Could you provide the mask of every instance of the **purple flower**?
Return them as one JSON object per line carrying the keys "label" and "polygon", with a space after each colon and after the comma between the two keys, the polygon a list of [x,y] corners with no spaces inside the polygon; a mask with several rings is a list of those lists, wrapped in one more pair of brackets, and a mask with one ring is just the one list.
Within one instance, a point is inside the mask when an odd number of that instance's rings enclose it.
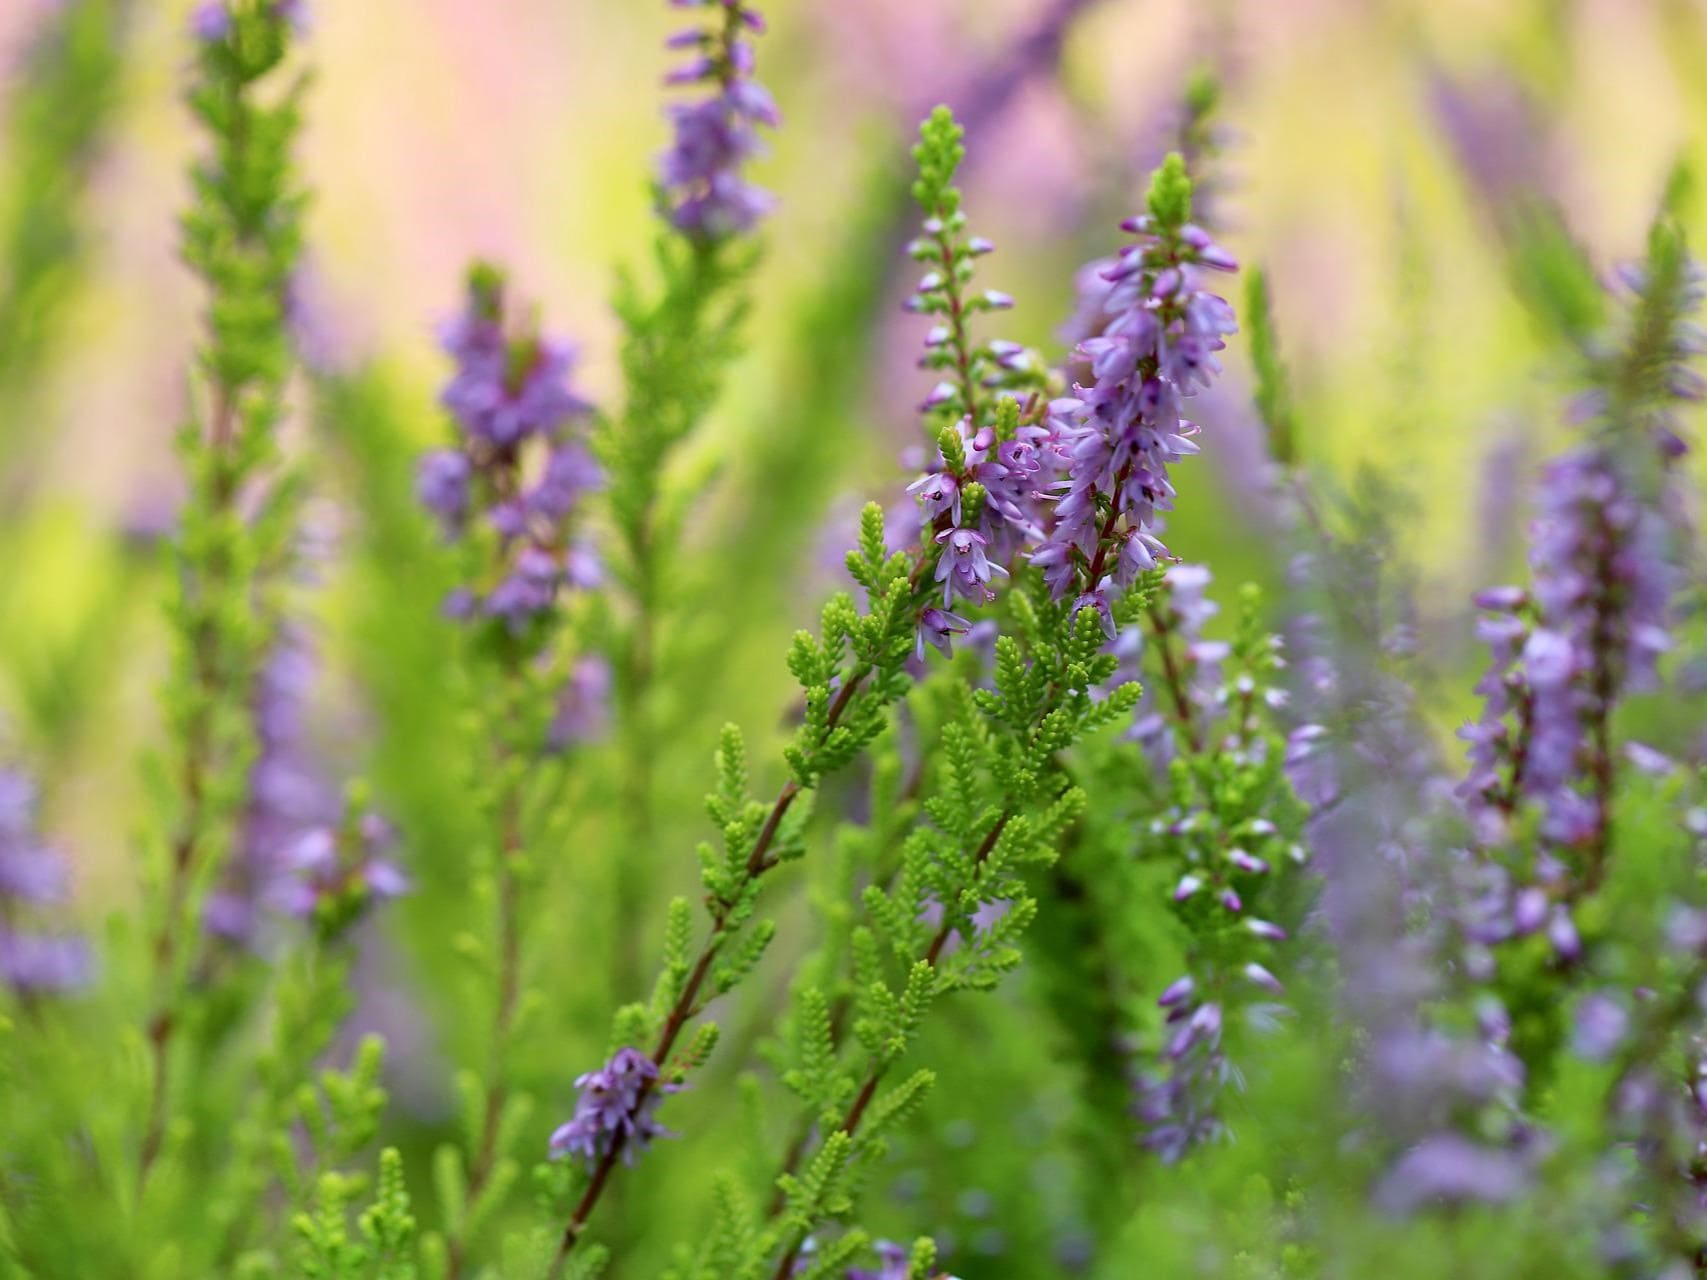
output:
{"label": "purple flower", "polygon": [[903,1246],[886,1240],[879,1240],[873,1245],[880,1264],[877,1269],[857,1267],[849,1269],[846,1273],[846,1280],[909,1280],[909,1253]]}
{"label": "purple flower", "polygon": [[588,450],[576,442],[569,442],[553,450],[547,462],[545,471],[538,484],[527,496],[528,509],[552,521],[563,521],[574,511],[581,496],[598,488],[603,482],[602,471]]}
{"label": "purple flower", "polygon": [[449,529],[459,531],[467,515],[470,501],[470,484],[473,468],[468,456],[459,450],[441,449],[432,451],[422,457],[417,470],[416,492],[418,500]]}
{"label": "purple flower", "polygon": [[228,38],[232,29],[232,18],[225,0],[204,0],[193,10],[190,20],[190,29],[195,38],[205,43],[216,43]]}
{"label": "purple flower", "polygon": [[1600,991],[1586,996],[1577,1005],[1573,1023],[1572,1048],[1580,1057],[1592,1062],[1608,1061],[1625,1042],[1630,1026],[1630,1014],[1616,997]]}
{"label": "purple flower", "polygon": [[272,13],[275,18],[286,23],[300,36],[308,32],[311,18],[308,0],[272,0]]}
{"label": "purple flower", "polygon": [[1154,1069],[1140,1075],[1136,1083],[1135,1114],[1142,1128],[1142,1143],[1168,1164],[1176,1163],[1192,1148],[1220,1137],[1225,1131],[1215,1111],[1215,1100],[1233,1074],[1222,1047],[1222,1007],[1215,1002],[1195,1003],[1177,981],[1163,995],[1176,997],[1168,1007],[1168,1025],[1174,1028]]}
{"label": "purple flower", "polygon": [[370,812],[339,827],[321,826],[304,831],[285,853],[289,876],[274,893],[279,905],[290,914],[315,919],[334,931],[341,931],[377,902],[402,895],[410,887],[400,868],[386,856],[393,839],[387,823]]}
{"label": "purple flower", "polygon": [[20,770],[0,766],[0,981],[22,995],[37,996],[86,985],[91,968],[86,944],[81,938],[24,927],[23,916],[65,899],[69,878],[65,860],[42,839],[38,829],[38,796],[34,782]]}
{"label": "purple flower", "polygon": [[571,347],[526,336],[506,345],[500,343],[493,349],[457,337],[445,341],[446,349],[458,358],[459,368],[440,398],[471,437],[502,449],[509,448],[532,436],[555,437],[566,422],[586,412],[589,406],[569,389],[568,381],[575,359]]}
{"label": "purple flower", "polygon": [[632,1163],[658,1137],[671,1136],[656,1119],[656,1111],[664,1096],[684,1088],[680,1083],[659,1083],[659,1067],[637,1049],[626,1047],[617,1051],[605,1066],[577,1077],[575,1082],[580,1091],[573,1117],[554,1131],[548,1144],[552,1158],[578,1156],[591,1168],[602,1159],[621,1136],[625,1161]]}
{"label": "purple flower", "polygon": [[1441,1134],[1427,1138],[1405,1154],[1388,1173],[1375,1192],[1376,1203],[1389,1212],[1405,1216],[1429,1204],[1470,1202],[1503,1203],[1515,1198],[1528,1183],[1529,1162],[1516,1152],[1479,1145],[1457,1134]]}
{"label": "purple flower", "polygon": [[612,675],[610,664],[602,655],[593,654],[578,659],[560,693],[550,732],[549,746],[553,751],[561,751],[571,746],[595,741],[605,736],[609,728]]}
{"label": "purple flower", "polygon": [[[1206,387],[1221,368],[1215,356],[1236,328],[1230,306],[1204,287],[1206,270],[1233,270],[1234,262],[1199,228],[1150,214],[1125,223],[1137,239],[1100,272],[1108,288],[1102,298],[1103,324],[1079,344],[1075,356],[1092,383],[1078,385],[1053,415],[1058,447],[1068,460],[1067,478],[1059,487],[1054,526],[1040,551],[1033,554],[1057,598],[1101,588],[1104,573],[1126,587],[1167,552],[1155,535],[1161,514],[1172,508],[1171,464],[1196,451],[1196,427],[1181,416],[1183,401]],[[1184,181],[1176,167],[1162,171]]]}
{"label": "purple flower", "polygon": [[669,84],[706,84],[712,95],[697,102],[673,105],[667,111],[675,132],[671,145],[660,158],[659,167],[671,222],[682,232],[706,239],[719,239],[750,230],[773,206],[772,196],[745,180],[743,166],[761,150],[758,126],[776,127],[780,117],[768,92],[753,79],[753,48],[741,31],[763,31],[758,13],[736,0],[717,5],[726,21],[677,33],[667,42],[671,48],[689,49],[689,60],[666,78]]}
{"label": "purple flower", "polygon": [[417,477],[417,496],[455,538],[479,521],[498,534],[495,556],[479,586],[460,587],[447,602],[446,614],[459,620],[496,619],[517,635],[555,610],[565,589],[591,589],[601,582],[598,561],[590,546],[573,535],[583,495],[602,484],[602,474],[589,449],[572,431],[589,407],[567,384],[573,356],[567,344],[542,340],[528,330],[515,335],[506,331],[503,276],[492,267],[478,266],[470,274],[466,311],[445,327],[442,337],[457,366],[442,396],[461,432],[456,448],[436,450],[422,458]]}
{"label": "purple flower", "polygon": [[0,926],[0,980],[22,995],[33,996],[63,992],[86,986],[90,979],[92,968],[87,942],[76,936],[18,932]]}
{"label": "purple flower", "polygon": [[305,832],[337,823],[341,803],[316,757],[303,719],[318,665],[310,636],[302,626],[286,624],[279,632],[260,672],[251,709],[259,752],[250,768],[239,846],[225,869],[223,879],[204,905],[203,925],[211,934],[227,942],[248,946],[254,941],[263,903],[290,896],[290,851]]}
{"label": "purple flower", "polygon": [[917,628],[916,657],[922,660],[927,643],[946,656],[952,656],[952,636],[969,634],[972,625],[964,618],[936,607],[927,607],[921,612]]}
{"label": "purple flower", "polygon": [[514,631],[520,631],[532,620],[545,614],[553,607],[562,577],[562,569],[556,557],[539,547],[526,546],[517,556],[508,574],[486,598],[483,607],[487,615],[504,620]]}
{"label": "purple flower", "polygon": [[975,604],[984,604],[995,597],[988,585],[993,574],[1006,575],[1006,570],[990,562],[985,553],[987,542],[983,535],[971,529],[951,528],[938,533],[936,541],[944,547],[935,571],[935,580],[943,584],[943,602],[946,607],[956,594]]}

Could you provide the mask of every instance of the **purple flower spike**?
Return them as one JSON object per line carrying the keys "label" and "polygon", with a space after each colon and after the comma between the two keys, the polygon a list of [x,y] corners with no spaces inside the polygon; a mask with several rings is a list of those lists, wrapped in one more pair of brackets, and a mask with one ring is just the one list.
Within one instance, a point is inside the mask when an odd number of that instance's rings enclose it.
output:
{"label": "purple flower spike", "polygon": [[758,13],[736,0],[716,6],[728,20],[671,36],[668,47],[690,51],[688,60],[668,75],[667,83],[678,85],[703,84],[711,88],[711,96],[696,102],[673,105],[667,112],[675,130],[672,144],[659,161],[671,222],[685,234],[704,239],[720,239],[751,230],[773,205],[772,196],[744,180],[744,165],[762,151],[757,127],[777,127],[781,118],[768,92],[753,79],[753,46],[737,34],[740,27],[756,33],[764,29]]}
{"label": "purple flower spike", "polygon": [[[1182,418],[1183,401],[1208,386],[1221,367],[1215,355],[1236,327],[1228,303],[1203,288],[1203,269],[1232,269],[1233,263],[1197,227],[1160,225],[1148,214],[1126,224],[1137,238],[1114,262],[1087,276],[1095,301],[1084,321],[1074,326],[1085,335],[1074,354],[1090,385],[1078,384],[1055,418],[1059,450],[1067,461],[1067,478],[1059,488],[1055,524],[1043,546],[1033,556],[1057,598],[1101,587],[1100,572],[1109,571],[1117,584],[1126,587],[1168,555],[1155,534],[1161,515],[1171,508],[1174,490],[1168,479],[1171,464],[1196,451],[1194,425]],[[1119,554],[1109,564],[1105,530],[1119,539]],[[1112,505],[1118,525],[1104,514]]]}
{"label": "purple flower spike", "polygon": [[87,985],[92,965],[85,940],[68,934],[42,931],[23,925],[24,916],[39,914],[41,908],[63,901],[69,891],[68,867],[59,854],[43,840],[38,828],[38,795],[33,781],[20,770],[0,766],[0,982],[21,995],[36,997],[63,992]]}
{"label": "purple flower spike", "polygon": [[590,1169],[602,1159],[620,1137],[625,1161],[632,1163],[658,1137],[671,1136],[654,1115],[664,1097],[684,1087],[675,1083],[659,1083],[659,1067],[638,1050],[626,1047],[618,1051],[603,1068],[580,1075],[575,1082],[580,1091],[573,1117],[554,1131],[549,1142],[551,1158],[580,1157]]}
{"label": "purple flower spike", "polygon": [[422,459],[417,474],[417,497],[454,539],[483,523],[498,534],[498,563],[487,569],[482,586],[459,588],[447,603],[446,614],[459,620],[496,619],[518,636],[558,607],[566,591],[599,585],[598,559],[572,529],[586,494],[603,484],[602,473],[588,448],[574,433],[590,406],[569,386],[574,357],[569,344],[540,338],[529,326],[516,331],[506,321],[503,277],[484,265],[471,272],[466,310],[443,328],[443,344],[457,366],[441,397],[460,429],[456,447],[432,451]]}

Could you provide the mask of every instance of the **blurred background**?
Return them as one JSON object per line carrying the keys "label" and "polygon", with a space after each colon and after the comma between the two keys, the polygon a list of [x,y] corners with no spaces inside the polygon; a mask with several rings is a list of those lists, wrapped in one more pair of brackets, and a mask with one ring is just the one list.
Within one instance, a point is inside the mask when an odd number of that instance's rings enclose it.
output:
{"label": "blurred background", "polygon": [[[932,104],[949,102],[968,128],[965,186],[972,227],[999,244],[980,279],[1019,300],[1000,332],[1058,355],[1079,265],[1113,250],[1159,156],[1183,142],[1201,151],[1201,213],[1241,262],[1266,266],[1296,396],[1300,453],[1332,486],[1378,474],[1416,581],[1419,643],[1438,672],[1468,670],[1467,595],[1515,569],[1528,480],[1564,433],[1569,364],[1530,323],[1511,283],[1509,229],[1532,200],[1553,204],[1602,267],[1640,255],[1647,224],[1679,163],[1707,164],[1707,1],[1674,0],[771,0],[758,66],[785,119],[755,177],[777,194],[744,357],[711,423],[674,478],[687,490],[714,476],[687,523],[673,633],[664,639],[656,849],[644,851],[658,902],[687,886],[716,725],[740,721],[764,761],[787,729],[786,639],[841,582],[840,560],[860,502],[898,499],[928,377],[914,366],[926,321],[905,314],[911,134]],[[307,57],[314,78],[302,161],[313,202],[296,319],[306,360],[289,441],[315,486],[308,531],[320,570],[300,595],[314,671],[308,754],[322,778],[369,774],[420,888],[400,926],[430,975],[434,916],[456,892],[460,840],[453,724],[432,697],[447,645],[434,613],[447,571],[408,495],[414,454],[447,438],[433,325],[455,310],[470,257],[503,262],[550,332],[573,336],[591,398],[608,402],[620,390],[610,298],[616,263],[645,268],[652,240],[648,178],[664,137],[661,41],[679,15],[651,0],[316,0]],[[47,780],[48,824],[77,861],[81,909],[93,921],[136,898],[132,853],[166,637],[159,603],[179,482],[172,438],[184,420],[201,297],[175,252],[195,136],[182,102],[189,5],[155,0],[0,0],[0,748],[28,760]],[[1284,592],[1284,566],[1273,563],[1244,349],[1235,339],[1226,378],[1202,411],[1204,456],[1184,467],[1169,545],[1231,585],[1248,576]],[[609,767],[593,752],[578,783],[584,803],[563,845],[566,964],[645,924],[608,919]],[[430,1059],[432,1038],[392,980],[397,956],[375,947],[366,1023],[386,1027],[404,1064]],[[581,1005],[559,1011],[562,1084],[596,1056],[614,994],[591,969]],[[444,1106],[440,1075],[424,1069],[394,1084],[430,1132]],[[1009,1053],[982,1064],[977,1088],[1026,1096],[1031,1061]],[[963,1243],[994,1227],[972,1202],[931,1210]],[[1451,680],[1432,707],[1445,736],[1467,711],[1469,680]],[[948,1033],[1015,1032],[1024,1016],[1003,1005]],[[1186,105],[1205,74],[1221,91],[1205,129]],[[663,1154],[660,1196],[697,1166]],[[1707,201],[1684,201],[1696,245],[1707,241]]]}
{"label": "blurred background", "polygon": [[[911,131],[931,104],[948,101],[968,125],[967,187],[973,225],[999,243],[984,279],[1019,298],[1006,335],[1057,351],[1078,265],[1111,249],[1154,161],[1179,141],[1189,83],[1206,71],[1222,86],[1211,121],[1210,218],[1241,261],[1267,266],[1298,397],[1304,457],[1342,477],[1378,466],[1408,514],[1425,615],[1454,613],[1468,585],[1501,577],[1523,514],[1514,484],[1560,428],[1558,375],[1511,290],[1500,232],[1511,209],[1535,195],[1557,204],[1599,263],[1634,256],[1670,170],[1698,153],[1707,104],[1707,5],[1688,0],[1274,0],[774,0],[759,65],[786,118],[757,176],[778,194],[745,357],[695,465],[724,470],[704,519],[727,542],[771,536],[765,569],[788,580],[774,615],[754,608],[716,678],[766,702],[782,640],[834,581],[839,532],[861,500],[893,494],[926,378],[911,364],[924,322],[901,314]],[[16,749],[55,756],[54,802],[97,904],[122,900],[136,751],[149,740],[161,637],[148,541],[169,528],[177,491],[172,436],[182,420],[199,297],[175,250],[194,135],[179,96],[189,56],[186,3],[109,3],[117,36],[86,39],[82,88],[43,83],[56,0],[8,0],[0,9],[0,136],[19,140],[29,112],[63,112],[61,152],[0,151],[4,230],[13,256],[0,399],[6,561],[0,591],[0,707]],[[444,435],[432,398],[443,371],[432,328],[457,305],[460,272],[475,254],[506,263],[551,330],[574,336],[595,399],[615,391],[613,263],[644,263],[650,241],[648,173],[666,134],[660,108],[669,7],[629,0],[319,0],[307,54],[315,77],[302,162],[314,197],[300,315],[308,353],[322,371],[386,369],[406,436],[424,447]],[[1206,454],[1187,471],[1172,543],[1228,576],[1273,574],[1262,558],[1256,451],[1237,341],[1231,377],[1205,414]],[[324,528],[349,523],[325,492]]]}

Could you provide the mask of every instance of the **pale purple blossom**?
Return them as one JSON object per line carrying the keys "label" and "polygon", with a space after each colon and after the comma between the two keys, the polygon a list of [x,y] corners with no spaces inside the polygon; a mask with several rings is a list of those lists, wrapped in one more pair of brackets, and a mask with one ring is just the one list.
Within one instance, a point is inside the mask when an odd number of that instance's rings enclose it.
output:
{"label": "pale purple blossom", "polygon": [[69,892],[69,873],[62,855],[43,839],[38,823],[39,796],[34,782],[22,770],[0,766],[0,982],[22,996],[35,997],[85,986],[90,978],[91,962],[86,940],[67,932],[42,928],[43,909],[63,903]]}
{"label": "pale purple blossom", "polygon": [[480,522],[498,536],[494,558],[480,582],[459,587],[446,603],[446,615],[461,620],[494,619],[519,636],[556,610],[568,591],[596,588],[602,577],[596,552],[573,530],[585,496],[603,483],[602,473],[578,430],[590,407],[569,385],[573,354],[567,344],[543,340],[527,325],[514,332],[506,320],[503,277],[495,269],[481,266],[470,274],[467,309],[443,329],[444,345],[457,367],[441,398],[460,429],[454,447],[431,451],[418,464],[416,496],[454,540]]}
{"label": "pale purple blossom", "polygon": [[720,0],[704,6],[718,15],[707,27],[680,31],[667,42],[671,48],[689,50],[688,60],[667,77],[667,84],[704,84],[711,95],[697,102],[674,104],[667,110],[675,134],[659,165],[669,218],[678,229],[690,235],[713,240],[748,231],[774,206],[773,197],[745,179],[745,165],[762,150],[758,127],[777,127],[780,118],[770,94],[752,78],[754,61],[750,34],[764,30],[757,12],[740,0]]}
{"label": "pale purple blossom", "polygon": [[[1199,450],[1193,438],[1198,428],[1182,416],[1185,400],[1207,387],[1220,368],[1216,355],[1236,328],[1230,306],[1205,287],[1207,271],[1234,270],[1235,262],[1196,225],[1164,226],[1149,214],[1123,224],[1137,238],[1099,273],[1109,287],[1101,299],[1104,322],[1079,344],[1075,355],[1090,380],[1050,407],[1058,447],[1067,459],[1067,479],[1059,485],[1054,524],[1042,548],[1033,555],[1058,599],[1100,590],[1105,575],[1125,587],[1168,554],[1156,535],[1162,515],[1172,507],[1171,464]],[[1103,515],[1110,503],[1116,519]]]}
{"label": "pale purple blossom", "polygon": [[660,1082],[659,1066],[633,1047],[619,1049],[604,1067],[580,1075],[575,1082],[580,1091],[573,1117],[554,1131],[548,1144],[552,1158],[578,1157],[590,1168],[603,1159],[620,1136],[625,1162],[632,1163],[657,1137],[670,1136],[654,1114],[665,1095],[681,1090],[681,1083]]}
{"label": "pale purple blossom", "polygon": [[571,746],[594,742],[606,736],[609,730],[611,694],[613,679],[610,663],[602,655],[589,654],[576,661],[559,694],[549,738],[550,749],[561,751]]}
{"label": "pale purple blossom", "polygon": [[341,927],[376,902],[400,896],[410,888],[406,876],[388,854],[395,840],[389,826],[377,815],[368,812],[349,824],[314,827],[300,834],[285,853],[287,874],[274,893],[277,902],[285,912],[307,919],[325,919]]}

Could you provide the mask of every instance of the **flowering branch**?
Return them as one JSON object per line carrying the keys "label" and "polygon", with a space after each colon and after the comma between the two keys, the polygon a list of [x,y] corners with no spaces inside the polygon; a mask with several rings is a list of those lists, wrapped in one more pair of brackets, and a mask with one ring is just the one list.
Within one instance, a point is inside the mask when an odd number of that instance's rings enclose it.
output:
{"label": "flowering branch", "polygon": [[292,13],[284,5],[254,3],[233,10],[216,3],[197,12],[198,79],[190,104],[212,139],[211,155],[194,168],[199,200],[184,218],[184,257],[212,289],[206,341],[199,360],[211,399],[203,420],[186,426],[179,440],[191,480],[178,547],[177,595],[171,606],[179,652],[166,694],[179,805],[162,855],[153,956],[159,994],[146,1030],[153,1069],[137,1163],[143,1180],[159,1154],[171,1105],[169,1069],[186,976],[193,971],[200,900],[227,860],[244,774],[254,746],[246,709],[267,637],[251,624],[264,568],[278,562],[289,539],[289,486],[274,483],[259,514],[246,518],[239,505],[251,488],[273,478],[276,428],[291,353],[284,320],[285,290],[298,253],[300,200],[288,160],[299,117],[300,81],[271,106],[262,102],[261,89],[290,53]]}

